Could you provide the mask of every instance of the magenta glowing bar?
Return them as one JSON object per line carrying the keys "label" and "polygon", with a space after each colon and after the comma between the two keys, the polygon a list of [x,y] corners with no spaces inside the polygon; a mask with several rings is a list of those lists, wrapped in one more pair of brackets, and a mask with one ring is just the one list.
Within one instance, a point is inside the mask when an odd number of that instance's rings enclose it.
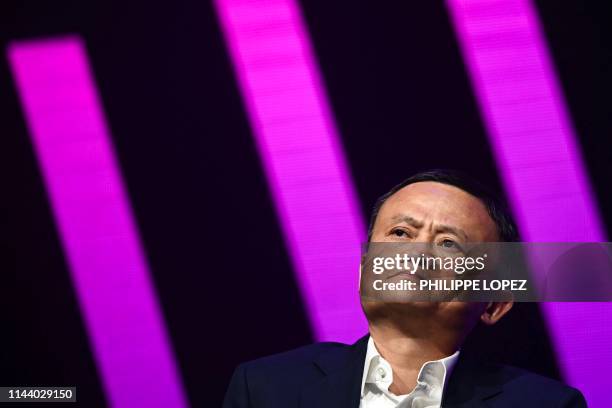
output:
{"label": "magenta glowing bar", "polygon": [[183,407],[187,404],[153,285],[150,279],[147,264],[113,149],[111,140],[82,41],[77,36],[56,39],[14,42],[8,49],[9,60],[50,201],[109,405],[115,407]]}
{"label": "magenta glowing bar", "polygon": [[[538,242],[605,241],[605,236],[562,93],[533,4],[527,0],[447,0],[448,6],[499,168],[524,240]],[[612,382],[609,375],[592,375],[612,365],[612,303],[546,303],[543,307],[562,370],[568,382],[583,391],[591,407],[608,407],[612,399],[609,392]]]}
{"label": "magenta glowing bar", "polygon": [[268,181],[316,339],[351,342],[368,332],[359,304],[358,279],[360,244],[365,237],[365,231],[336,128],[302,17],[295,0],[215,0],[216,7],[262,162]]}

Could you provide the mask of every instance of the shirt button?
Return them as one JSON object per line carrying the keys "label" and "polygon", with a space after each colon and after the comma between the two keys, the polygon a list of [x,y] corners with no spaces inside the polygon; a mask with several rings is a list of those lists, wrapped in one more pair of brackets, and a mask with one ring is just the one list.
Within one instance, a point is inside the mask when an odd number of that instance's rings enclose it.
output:
{"label": "shirt button", "polygon": [[382,378],[384,379],[386,377],[386,373],[384,369],[382,368],[378,368],[377,371],[378,375]]}

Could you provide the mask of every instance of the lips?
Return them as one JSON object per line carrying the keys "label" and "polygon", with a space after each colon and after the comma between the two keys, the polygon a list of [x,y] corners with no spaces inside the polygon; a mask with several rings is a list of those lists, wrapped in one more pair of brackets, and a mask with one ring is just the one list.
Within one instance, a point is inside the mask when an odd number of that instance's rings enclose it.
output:
{"label": "lips", "polygon": [[395,277],[398,276],[403,279],[413,280],[417,280],[418,281],[423,279],[425,278],[418,273],[419,272],[411,273],[407,271],[399,271],[390,275],[386,280],[390,280]]}

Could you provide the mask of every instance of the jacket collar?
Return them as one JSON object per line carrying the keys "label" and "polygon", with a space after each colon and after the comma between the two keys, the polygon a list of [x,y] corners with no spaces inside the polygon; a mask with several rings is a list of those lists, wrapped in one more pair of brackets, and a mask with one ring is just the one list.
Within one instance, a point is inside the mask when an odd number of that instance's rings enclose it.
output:
{"label": "jacket collar", "polygon": [[369,335],[366,335],[341,352],[335,350],[324,353],[315,359],[314,363],[324,375],[321,380],[304,388],[301,397],[301,407],[334,408],[358,408],[360,403],[360,388]]}
{"label": "jacket collar", "polygon": [[461,353],[459,359],[446,384],[441,406],[445,408],[474,407],[484,406],[484,401],[502,392],[502,379],[497,377],[495,371],[489,371],[486,366],[475,358],[466,353]]}
{"label": "jacket collar", "polygon": [[[323,378],[319,381],[303,388],[301,396],[301,407],[334,408],[358,408],[360,403],[360,389],[363,373],[369,335],[366,335],[347,348],[331,350],[315,358],[314,363],[323,374]],[[442,407],[449,408],[477,407],[483,405],[483,401],[492,397],[502,392],[500,379],[487,372],[480,363],[461,352],[458,361],[451,374],[445,389],[442,402]]]}

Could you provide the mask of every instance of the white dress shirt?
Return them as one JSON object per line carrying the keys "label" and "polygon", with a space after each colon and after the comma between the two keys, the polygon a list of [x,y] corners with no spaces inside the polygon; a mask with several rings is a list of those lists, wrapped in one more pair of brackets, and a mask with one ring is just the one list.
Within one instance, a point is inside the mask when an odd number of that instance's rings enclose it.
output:
{"label": "white dress shirt", "polygon": [[368,343],[363,375],[362,379],[360,408],[440,408],[445,382],[458,358],[459,351],[443,359],[425,362],[418,373],[417,384],[413,391],[405,395],[396,395],[388,390],[393,381],[393,374],[391,366],[379,353],[371,336]]}

